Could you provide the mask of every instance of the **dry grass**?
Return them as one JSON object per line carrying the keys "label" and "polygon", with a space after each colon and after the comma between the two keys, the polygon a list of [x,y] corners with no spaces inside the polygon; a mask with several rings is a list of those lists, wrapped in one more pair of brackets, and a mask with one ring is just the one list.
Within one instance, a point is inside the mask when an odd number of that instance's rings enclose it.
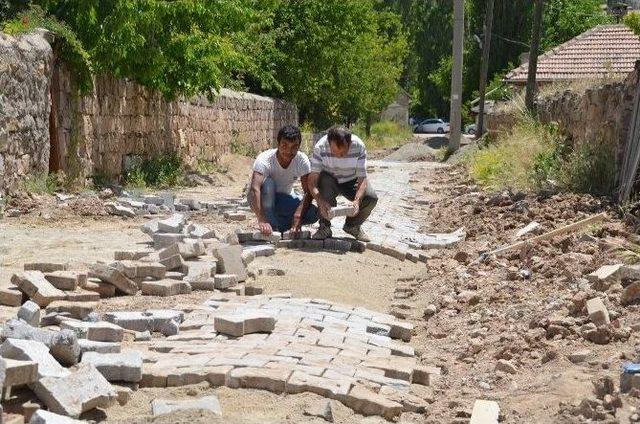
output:
{"label": "dry grass", "polygon": [[622,81],[624,77],[618,77],[611,75],[605,75],[600,78],[585,79],[570,81],[558,82],[542,85],[539,90],[538,97],[543,98],[551,97],[563,92],[568,91],[578,94],[584,93],[587,90],[608,84]]}

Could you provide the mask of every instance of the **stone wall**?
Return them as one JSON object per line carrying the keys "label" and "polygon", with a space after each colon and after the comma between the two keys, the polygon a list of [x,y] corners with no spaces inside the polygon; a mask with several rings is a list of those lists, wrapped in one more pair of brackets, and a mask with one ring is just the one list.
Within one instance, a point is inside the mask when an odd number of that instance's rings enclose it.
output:
{"label": "stone wall", "polygon": [[54,56],[51,46],[53,38],[47,31],[39,30],[27,35],[13,37],[0,33],[0,194],[19,190],[28,176],[60,171],[75,177],[86,178],[95,175],[117,178],[122,175],[126,158],[130,156],[151,156],[164,153],[178,153],[189,168],[195,168],[200,160],[213,161],[232,150],[247,153],[257,152],[274,144],[276,135],[281,126],[298,122],[296,105],[280,100],[223,89],[211,102],[204,97],[167,101],[158,94],[131,81],[118,80],[105,75],[96,77],[92,93],[80,96],[64,63]]}
{"label": "stone wall", "polygon": [[46,40],[47,35],[44,31],[17,37],[13,37],[0,33],[0,194],[20,189],[26,176],[45,173],[48,169],[49,155],[49,115],[50,107],[49,96],[51,64],[53,53],[49,44]]}
{"label": "stone wall", "polygon": [[288,124],[297,124],[297,108],[293,104],[275,99],[224,89],[211,101],[204,97],[166,101],[158,94],[131,81],[117,80],[108,76],[96,77],[93,92],[81,98],[77,95],[68,71],[61,64],[54,74],[54,101],[57,111],[57,137],[59,145],[60,168],[84,177],[95,174],[101,174],[111,178],[121,176],[127,156],[149,156],[165,153],[179,153],[188,167],[196,168],[198,161],[215,161],[222,155],[230,152],[233,147],[242,152],[256,152],[272,146],[279,127]]}
{"label": "stone wall", "polygon": [[[634,96],[638,86],[639,71],[635,70],[625,80],[598,85],[578,91],[567,89],[537,99],[537,114],[540,121],[546,123],[555,122],[563,135],[567,137],[569,143],[576,145],[584,143],[605,143],[615,147],[618,154],[619,163],[627,141],[629,122],[633,109]],[[509,131],[516,122],[516,115],[513,110],[503,106],[495,108],[487,117],[487,130],[493,136]]]}
{"label": "stone wall", "polygon": [[634,96],[638,83],[638,72],[634,71],[623,81],[608,83],[578,92],[566,90],[538,100],[537,111],[539,119],[543,122],[556,122],[560,131],[574,144],[593,143],[605,143],[614,146],[621,152],[627,140],[629,122],[633,109]]}

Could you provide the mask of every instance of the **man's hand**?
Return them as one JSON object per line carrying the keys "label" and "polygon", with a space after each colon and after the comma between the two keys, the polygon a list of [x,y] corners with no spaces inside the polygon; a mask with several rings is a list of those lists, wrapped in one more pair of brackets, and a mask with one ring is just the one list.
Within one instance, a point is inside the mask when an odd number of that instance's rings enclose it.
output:
{"label": "man's hand", "polygon": [[266,222],[259,222],[258,225],[260,232],[266,236],[270,236],[272,234],[273,230],[270,223]]}
{"label": "man's hand", "polygon": [[360,208],[360,201],[361,200],[357,199],[352,202],[352,207],[354,208],[354,212],[350,215],[350,217],[354,217],[357,215],[358,215]]}
{"label": "man's hand", "polygon": [[327,202],[323,200],[319,200],[317,201],[318,205],[318,208],[321,215],[323,217],[328,220],[330,220],[329,216],[330,208],[331,210],[331,205]]}

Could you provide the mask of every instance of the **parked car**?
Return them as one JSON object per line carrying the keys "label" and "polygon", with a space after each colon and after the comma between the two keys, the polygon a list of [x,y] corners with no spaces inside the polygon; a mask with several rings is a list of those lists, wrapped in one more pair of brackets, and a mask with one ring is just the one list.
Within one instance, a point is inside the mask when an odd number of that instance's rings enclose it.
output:
{"label": "parked car", "polygon": [[414,127],[414,133],[435,133],[442,134],[450,132],[450,124],[441,119],[425,119]]}
{"label": "parked car", "polygon": [[475,135],[476,133],[476,124],[470,124],[465,127],[465,133],[471,135]]}

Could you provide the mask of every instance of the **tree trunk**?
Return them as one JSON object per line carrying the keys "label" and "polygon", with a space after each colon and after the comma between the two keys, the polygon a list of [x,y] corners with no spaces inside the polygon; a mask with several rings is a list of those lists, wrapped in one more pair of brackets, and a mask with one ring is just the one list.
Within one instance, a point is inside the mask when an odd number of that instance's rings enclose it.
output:
{"label": "tree trunk", "polygon": [[479,91],[479,107],[478,124],[476,130],[476,138],[480,138],[484,132],[485,97],[488,74],[489,61],[492,32],[494,0],[487,0],[487,5],[485,18],[484,37],[482,49],[482,58],[481,73]]}
{"label": "tree trunk", "polygon": [[541,38],[541,29],[544,4],[544,0],[536,0],[535,6],[533,26],[528,71],[528,76],[526,88],[526,101],[525,99],[526,108],[533,114],[535,110],[535,99],[537,88],[536,79],[537,67],[537,63],[539,51],[539,47]]}

